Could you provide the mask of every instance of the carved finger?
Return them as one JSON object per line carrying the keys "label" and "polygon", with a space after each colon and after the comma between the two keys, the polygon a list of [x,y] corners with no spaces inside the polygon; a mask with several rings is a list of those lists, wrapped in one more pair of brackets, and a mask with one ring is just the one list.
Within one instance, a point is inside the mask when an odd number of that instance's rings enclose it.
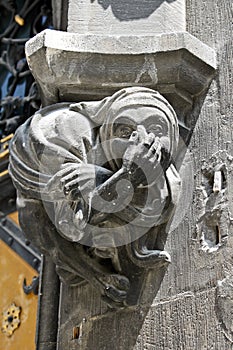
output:
{"label": "carved finger", "polygon": [[160,144],[161,146],[161,143],[159,137],[155,137],[154,143],[153,144],[156,149],[157,149]]}
{"label": "carved finger", "polygon": [[147,158],[153,157],[152,156],[157,154],[161,152],[161,144],[158,138],[156,138],[154,142],[152,144],[147,154]]}
{"label": "carved finger", "polygon": [[70,191],[75,188],[78,188],[78,180],[76,179],[74,180],[73,180],[68,183],[64,186],[64,191],[65,195],[69,194]]}
{"label": "carved finger", "polygon": [[160,151],[159,153],[156,151],[155,155],[149,159],[149,162],[153,164],[154,162],[155,166],[155,167],[159,164],[160,164],[162,154]]}
{"label": "carved finger", "polygon": [[67,175],[63,177],[62,176],[61,183],[63,186],[69,182],[75,179],[76,178],[78,178],[79,174],[78,175],[77,170],[74,170]]}
{"label": "carved finger", "polygon": [[79,170],[79,166],[76,165],[78,164],[75,164],[71,165],[65,168],[60,170],[57,174],[60,178],[61,181],[63,179],[67,177],[65,176],[68,176],[73,173],[75,174],[75,173],[77,174]]}
{"label": "carved finger", "polygon": [[146,155],[146,158],[150,158],[156,154],[156,148],[153,144],[148,151]]}
{"label": "carved finger", "polygon": [[162,146],[160,143],[156,151],[157,159],[158,162],[161,162],[162,154]]}
{"label": "carved finger", "polygon": [[155,155],[157,150],[157,145],[153,144],[152,144],[147,153],[145,156],[145,157],[149,159]]}
{"label": "carved finger", "polygon": [[70,172],[74,171],[74,167],[70,167],[68,168],[62,169],[57,172],[49,181],[47,185],[47,188],[48,190],[55,185],[56,186],[57,186],[59,182],[60,182],[62,178],[69,174]]}
{"label": "carved finger", "polygon": [[144,146],[149,149],[152,144],[153,143],[155,139],[155,135],[152,133],[151,133],[147,135],[144,142]]}
{"label": "carved finger", "polygon": [[78,165],[79,167],[79,164],[71,162],[66,162],[68,163],[64,163],[61,165],[61,169],[67,169],[71,167],[75,167],[75,169]]}
{"label": "carved finger", "polygon": [[61,178],[60,174],[57,174],[51,178],[46,185],[46,191],[49,192],[54,192],[54,191],[56,192],[60,190],[62,191],[63,190],[63,186],[61,184]]}

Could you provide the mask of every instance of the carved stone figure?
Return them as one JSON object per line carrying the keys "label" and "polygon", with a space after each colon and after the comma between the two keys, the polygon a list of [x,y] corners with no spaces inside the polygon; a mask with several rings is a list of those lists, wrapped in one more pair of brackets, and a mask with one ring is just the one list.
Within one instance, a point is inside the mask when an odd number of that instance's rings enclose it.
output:
{"label": "carved stone figure", "polygon": [[169,254],[164,251],[166,236],[166,226],[171,219],[177,202],[180,190],[180,179],[175,167],[174,160],[178,144],[179,134],[177,117],[172,107],[159,93],[147,88],[135,87],[123,89],[100,101],[74,103],[59,103],[42,109],[17,130],[11,145],[10,173],[18,192],[18,207],[21,226],[30,239],[40,248],[43,253],[51,256],[57,267],[58,274],[63,282],[74,285],[85,279],[99,290],[103,298],[110,306],[120,307],[138,302],[130,298],[133,273],[137,271],[161,266],[170,261]]}

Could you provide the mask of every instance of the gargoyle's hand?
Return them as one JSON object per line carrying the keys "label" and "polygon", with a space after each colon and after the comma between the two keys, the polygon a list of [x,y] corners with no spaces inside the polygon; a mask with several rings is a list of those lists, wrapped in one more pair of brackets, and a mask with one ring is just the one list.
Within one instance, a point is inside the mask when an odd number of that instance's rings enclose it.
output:
{"label": "gargoyle's hand", "polygon": [[63,189],[65,195],[69,197],[67,198],[74,201],[81,197],[87,201],[89,194],[93,192],[98,186],[106,181],[112,174],[112,172],[102,167],[96,165],[83,163],[81,164],[71,164],[67,166],[67,164],[63,165],[64,170],[67,170],[63,174],[60,182]]}
{"label": "gargoyle's hand", "polygon": [[64,163],[61,168],[49,181],[46,186],[45,191],[51,194],[51,198],[58,199],[66,199],[74,201],[80,198],[80,195],[85,195],[89,192],[93,191],[95,187],[95,183],[96,175],[95,166],[91,164],[77,163]]}
{"label": "gargoyle's hand", "polygon": [[51,197],[56,200],[64,199],[64,197],[69,200],[74,201],[79,199],[82,197],[87,197],[89,193],[93,191],[96,187],[105,182],[112,174],[112,172],[102,167],[91,164],[81,163],[64,163],[59,171],[50,179],[45,188],[46,193],[50,193]]}
{"label": "gargoyle's hand", "polygon": [[141,184],[144,185],[148,185],[154,182],[157,178],[163,174],[163,168],[161,164],[163,149],[162,145],[159,138],[152,133],[148,134],[143,126],[139,125],[136,131],[133,132],[129,140],[129,145],[123,157],[123,168],[128,172],[130,180],[137,186]]}
{"label": "gargoyle's hand", "polygon": [[62,175],[60,180],[60,184],[62,188],[65,195],[68,199],[74,201],[81,197],[79,196],[85,197],[89,193],[93,191],[96,186],[96,176],[95,165],[90,164],[81,163],[83,164],[64,164],[62,167],[64,171]]}

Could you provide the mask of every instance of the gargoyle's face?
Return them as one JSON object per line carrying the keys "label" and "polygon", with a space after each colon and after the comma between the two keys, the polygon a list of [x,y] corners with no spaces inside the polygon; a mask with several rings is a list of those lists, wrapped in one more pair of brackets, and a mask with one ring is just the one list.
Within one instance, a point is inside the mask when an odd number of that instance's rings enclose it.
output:
{"label": "gargoyle's face", "polygon": [[159,137],[162,144],[168,149],[170,149],[169,128],[169,123],[167,118],[163,111],[153,107],[147,107],[142,106],[138,107],[130,108],[122,110],[116,117],[112,126],[112,130],[110,142],[111,152],[116,158],[122,158],[129,143],[129,139],[133,131],[137,130],[137,125],[142,125],[146,129],[147,133],[153,133],[157,137]]}

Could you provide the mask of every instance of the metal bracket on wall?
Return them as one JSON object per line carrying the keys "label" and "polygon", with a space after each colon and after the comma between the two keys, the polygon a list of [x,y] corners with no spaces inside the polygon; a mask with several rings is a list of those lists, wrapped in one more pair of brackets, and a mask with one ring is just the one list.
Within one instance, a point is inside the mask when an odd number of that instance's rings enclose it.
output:
{"label": "metal bracket on wall", "polygon": [[24,277],[23,286],[24,293],[28,295],[29,294],[33,293],[34,295],[38,295],[39,283],[39,276],[34,276],[30,285],[27,285],[26,277],[25,279]]}
{"label": "metal bracket on wall", "polygon": [[4,215],[0,220],[0,239],[3,241],[20,256],[31,266],[37,271],[40,272],[41,260],[41,256],[38,250],[31,245],[29,241],[26,240],[24,235],[20,228]]}

